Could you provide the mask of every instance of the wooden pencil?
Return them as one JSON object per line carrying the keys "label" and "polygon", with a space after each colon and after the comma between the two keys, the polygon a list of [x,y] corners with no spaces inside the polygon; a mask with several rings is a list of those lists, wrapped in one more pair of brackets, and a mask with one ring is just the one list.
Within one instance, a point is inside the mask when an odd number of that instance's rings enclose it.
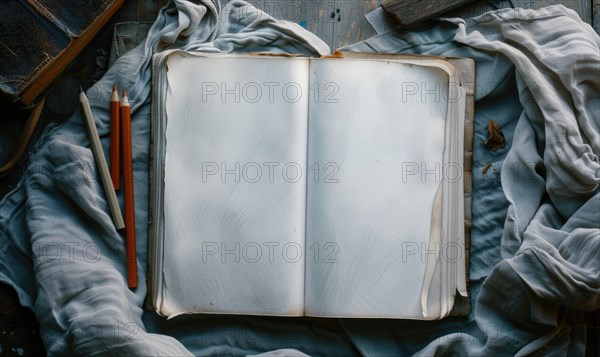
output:
{"label": "wooden pencil", "polygon": [[107,199],[112,216],[113,221],[117,230],[123,229],[125,225],[124,226],[123,218],[111,178],[95,123],[89,102],[82,88],[80,94],[80,101],[87,129],[92,151],[95,159],[97,168]]}
{"label": "wooden pencil", "polygon": [[112,182],[115,190],[118,191],[120,188],[120,169],[121,171],[120,162],[120,125],[119,118],[120,104],[116,84],[113,84],[113,88],[110,103],[110,167]]}
{"label": "wooden pencil", "polygon": [[130,105],[124,89],[120,106],[121,138],[122,159],[123,169],[123,188],[125,211],[125,234],[126,246],[127,278],[129,288],[137,288],[137,263],[136,248],[135,225],[134,200],[134,186],[133,177],[132,154]]}

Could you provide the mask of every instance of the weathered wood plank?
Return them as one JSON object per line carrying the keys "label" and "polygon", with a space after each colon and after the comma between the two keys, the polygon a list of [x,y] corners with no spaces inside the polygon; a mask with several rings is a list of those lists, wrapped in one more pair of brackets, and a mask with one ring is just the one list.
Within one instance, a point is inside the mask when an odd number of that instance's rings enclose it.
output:
{"label": "weathered wood plank", "polygon": [[263,0],[263,7],[259,7],[269,14],[278,19],[283,19],[297,23],[315,34],[325,42],[331,46],[333,37],[333,21],[329,16],[330,12],[334,10],[334,0]]}
{"label": "weathered wood plank", "polygon": [[364,15],[373,10],[381,4],[381,0],[335,0],[335,11],[332,11],[328,14],[333,23],[334,30],[333,35],[333,40],[331,45],[332,51],[340,47],[358,42],[375,35],[376,33],[365,17]]}
{"label": "weathered wood plank", "polygon": [[126,1],[124,5],[116,17],[116,22],[131,21],[154,21],[160,9],[167,4],[168,0],[146,0],[142,1]]}
{"label": "weathered wood plank", "polygon": [[[369,24],[364,22],[364,14],[372,9],[370,0],[248,0],[253,4],[278,18],[282,18],[302,24],[326,42],[332,49],[367,38],[373,34]],[[135,21],[154,21],[159,10],[169,0],[128,0],[117,15],[67,71],[61,81],[50,91],[42,119],[29,145],[29,152],[48,123],[63,123],[77,106],[77,95],[79,83],[87,87],[94,72],[96,58],[99,50],[109,51],[114,24],[118,22]],[[8,104],[0,104],[0,160],[6,160],[19,139],[26,113]],[[516,7],[530,8],[538,8],[552,4],[561,3],[577,12],[585,22],[592,23],[597,32],[600,32],[600,0],[511,0]],[[30,322],[19,325],[17,332],[11,342],[3,346],[7,351],[12,347],[22,347],[26,355],[42,355],[43,348],[39,339],[39,330],[35,327],[35,333],[22,333],[26,329],[31,332]],[[480,0],[465,6],[444,15],[452,16],[471,17],[498,8],[510,7],[510,2],[506,0],[501,1]],[[3,292],[11,291],[8,286],[0,283],[0,313],[6,316],[12,316],[14,321],[31,321],[16,303],[10,305],[1,303],[9,300]],[[0,179],[0,198],[14,188],[27,164],[29,154],[20,160],[18,167],[10,174]],[[598,351],[596,345],[600,337],[597,327],[593,328],[587,348],[591,356]],[[286,3],[295,5],[292,12],[291,7],[284,13],[285,5],[275,5],[275,13],[269,9],[268,3]],[[329,16],[340,8],[340,21]],[[596,327],[600,319],[600,313],[596,311],[596,317],[591,324]],[[2,330],[8,330],[5,325],[0,325]]]}
{"label": "weathered wood plank", "polygon": [[420,23],[428,19],[436,17],[451,10],[472,2],[474,0],[448,0],[426,1],[404,0],[382,0],[381,4],[383,8],[394,16],[400,26],[407,27]]}

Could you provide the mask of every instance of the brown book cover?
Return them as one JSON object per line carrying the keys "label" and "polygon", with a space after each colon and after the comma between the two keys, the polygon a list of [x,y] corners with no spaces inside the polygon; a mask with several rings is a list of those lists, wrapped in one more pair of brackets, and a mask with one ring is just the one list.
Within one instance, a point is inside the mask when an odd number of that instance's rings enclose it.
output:
{"label": "brown book cover", "polygon": [[27,106],[32,104],[37,98],[67,66],[123,4],[125,0],[6,0],[0,8],[0,91],[11,101],[20,103]]}

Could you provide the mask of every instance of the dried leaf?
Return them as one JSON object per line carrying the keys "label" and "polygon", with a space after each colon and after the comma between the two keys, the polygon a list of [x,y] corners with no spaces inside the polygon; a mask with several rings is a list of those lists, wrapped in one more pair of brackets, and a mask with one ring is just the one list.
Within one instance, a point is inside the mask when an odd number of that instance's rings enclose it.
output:
{"label": "dried leaf", "polygon": [[483,143],[487,148],[495,151],[505,146],[505,139],[501,129],[498,123],[494,120],[490,120],[487,125],[488,133],[488,139]]}

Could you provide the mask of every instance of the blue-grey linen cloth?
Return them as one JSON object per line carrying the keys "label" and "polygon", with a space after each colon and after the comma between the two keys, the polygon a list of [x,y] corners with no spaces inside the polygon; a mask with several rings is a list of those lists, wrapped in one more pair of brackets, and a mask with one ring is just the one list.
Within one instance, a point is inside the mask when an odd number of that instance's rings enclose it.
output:
{"label": "blue-grey linen cloth", "polygon": [[[432,322],[416,321],[345,319],[324,322],[311,319],[232,316],[183,316],[168,321],[142,309],[146,289],[148,176],[151,92],[151,54],[171,48],[218,52],[267,51],[297,53],[312,56],[328,54],[330,50],[319,38],[294,23],[276,20],[244,2],[235,0],[222,7],[217,1],[172,1],[160,12],[144,43],[119,59],[100,81],[87,91],[104,148],[108,153],[109,133],[108,100],[113,82],[127,90],[132,105],[132,122],[139,287],[133,292],[126,287],[124,235],[115,231],[102,187],[99,181],[81,113],[77,111],[66,124],[49,131],[42,137],[18,186],[0,204],[0,280],[14,287],[22,304],[31,308],[40,322],[42,338],[50,355],[191,355],[239,355],[264,353],[273,356],[306,355],[516,355],[541,354],[581,355],[586,342],[582,311],[600,308],[600,49],[600,37],[574,13],[561,5],[535,10],[504,9],[469,19],[445,19],[410,32],[390,31],[346,48],[350,50],[402,53],[421,53],[475,58],[477,67],[473,191],[473,217],[470,276],[473,307],[471,315]],[[484,148],[488,120],[498,121],[507,139],[507,147],[494,152]],[[483,166],[492,165],[484,174]]]}

